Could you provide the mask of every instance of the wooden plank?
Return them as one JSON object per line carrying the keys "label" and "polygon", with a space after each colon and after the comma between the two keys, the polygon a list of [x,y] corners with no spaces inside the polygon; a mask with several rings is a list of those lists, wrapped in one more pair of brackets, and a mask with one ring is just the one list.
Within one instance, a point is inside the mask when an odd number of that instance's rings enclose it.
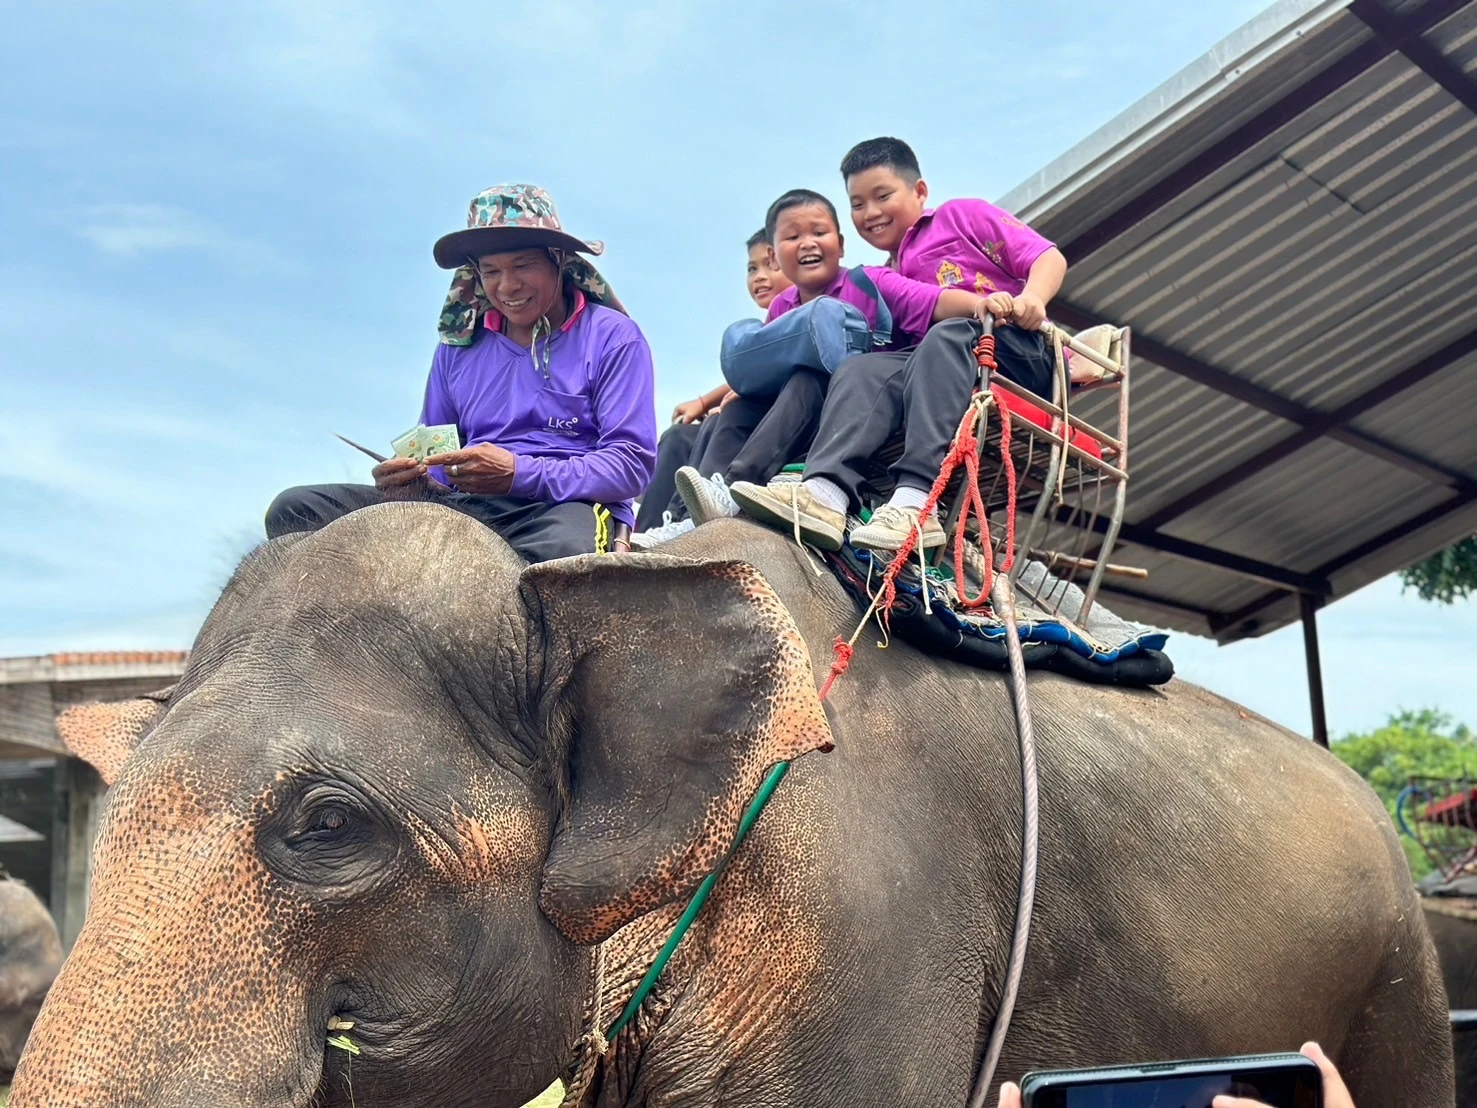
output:
{"label": "wooden plank", "polygon": [[25,684],[0,685],[0,758],[37,758],[66,752],[55,729],[56,708],[48,684]]}

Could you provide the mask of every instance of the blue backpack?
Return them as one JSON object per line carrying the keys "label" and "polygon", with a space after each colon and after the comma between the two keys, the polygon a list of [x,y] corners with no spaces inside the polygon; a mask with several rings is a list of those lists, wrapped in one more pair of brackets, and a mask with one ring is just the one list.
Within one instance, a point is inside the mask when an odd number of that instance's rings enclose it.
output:
{"label": "blue backpack", "polygon": [[720,364],[727,384],[744,397],[776,396],[797,368],[806,368],[830,374],[846,359],[892,342],[892,315],[870,278],[859,265],[847,271],[846,278],[874,304],[878,327],[872,328],[858,307],[824,295],[784,314],[767,324],[755,319],[740,320],[726,328],[721,343]]}

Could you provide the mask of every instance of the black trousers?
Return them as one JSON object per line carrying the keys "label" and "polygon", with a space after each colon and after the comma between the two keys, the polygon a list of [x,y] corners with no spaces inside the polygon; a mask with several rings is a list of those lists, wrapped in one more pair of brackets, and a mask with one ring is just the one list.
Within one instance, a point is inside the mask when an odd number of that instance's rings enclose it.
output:
{"label": "black trousers", "polygon": [[830,376],[804,368],[793,373],[777,396],[764,398],[737,397],[719,413],[717,427],[695,467],[705,476],[721,473],[727,482],[742,481],[765,484],[787,464],[803,459],[819,425]]}
{"label": "black trousers", "polygon": [[710,439],[716,428],[717,416],[709,416],[699,423],[672,424],[659,438],[653,476],[642,497],[635,524],[635,531],[646,531],[661,525],[663,510],[672,510],[673,502],[680,505],[681,501],[676,493],[674,477],[677,470],[685,465],[695,464],[705,442]]}
{"label": "black trousers", "polygon": [[[671,469],[672,473],[683,464],[692,466],[705,477],[721,474],[728,484],[741,480],[765,484],[788,464],[803,460],[818,425],[830,377],[807,369],[795,372],[776,397],[738,397],[728,403],[717,415],[708,417],[699,425],[703,428],[690,455]],[[688,510],[672,484],[671,499],[663,506],[677,520],[688,518]],[[638,518],[638,531],[660,524],[661,508],[654,508],[649,517],[645,500]],[[678,427],[665,432],[658,446],[658,472],[662,466],[661,447]]]}
{"label": "black trousers", "polygon": [[[492,529],[529,563],[594,552],[596,544],[594,505],[584,502],[542,503],[503,497],[452,493],[431,501],[468,515]],[[374,485],[328,484],[288,488],[276,497],[266,513],[266,532],[269,539],[290,533],[315,530],[358,509],[385,502],[385,497]]]}
{"label": "black trousers", "polygon": [[[834,373],[804,475],[827,478],[845,490],[854,507],[860,504],[867,463],[900,428],[905,428],[905,451],[889,471],[897,484],[925,491],[932,487],[972,395],[979,374],[973,348],[981,333],[981,323],[972,319],[952,319],[935,324],[912,350],[863,354],[847,360]],[[995,329],[997,373],[1044,397],[1050,397],[1054,358],[1043,334],[1008,326]]]}

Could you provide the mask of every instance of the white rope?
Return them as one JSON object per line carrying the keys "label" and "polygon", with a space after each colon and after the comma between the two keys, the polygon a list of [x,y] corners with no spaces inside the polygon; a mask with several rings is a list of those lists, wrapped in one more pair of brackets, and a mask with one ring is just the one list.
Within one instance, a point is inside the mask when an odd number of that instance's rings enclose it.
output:
{"label": "white rope", "polygon": [[1013,939],[1004,988],[985,1056],[969,1102],[969,1108],[984,1108],[1003,1048],[1022,976],[1033,911],[1038,859],[1039,810],[1036,753],[1023,656],[1017,627],[1014,597],[1008,574],[997,574],[992,589],[992,603],[1005,624],[1013,697],[1021,756],[1024,833],[1018,902]]}
{"label": "white rope", "polygon": [[930,593],[926,552],[924,548],[921,513],[915,512],[913,520],[914,530],[917,536],[916,547],[919,562],[920,584],[922,595],[924,612],[929,615],[933,614],[930,599]]}
{"label": "white rope", "polygon": [[818,577],[824,576],[824,571],[807,547],[802,538],[800,524],[800,510],[798,504],[798,493],[802,487],[802,483],[796,483],[790,487],[790,494],[793,522],[793,538],[804,554],[813,574]]}
{"label": "white rope", "polygon": [[595,946],[591,1006],[585,1031],[576,1044],[576,1064],[568,1087],[560,1104],[560,1108],[579,1108],[592,1084],[600,1062],[609,1051],[610,1046],[601,1028],[605,970],[605,942]]}

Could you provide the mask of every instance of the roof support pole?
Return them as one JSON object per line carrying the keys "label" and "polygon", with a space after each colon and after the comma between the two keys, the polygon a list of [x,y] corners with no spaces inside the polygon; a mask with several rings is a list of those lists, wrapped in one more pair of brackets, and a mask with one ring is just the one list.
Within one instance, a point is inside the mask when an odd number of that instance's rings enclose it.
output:
{"label": "roof support pole", "polygon": [[1321,664],[1316,619],[1319,599],[1306,592],[1299,592],[1299,598],[1314,741],[1327,749],[1329,742],[1321,672]]}
{"label": "roof support pole", "polygon": [[79,759],[64,756],[55,761],[54,807],[51,850],[51,893],[49,907],[58,929],[64,951],[70,951],[81,930],[88,906],[91,871],[91,857],[102,802],[106,789],[94,768]]}

